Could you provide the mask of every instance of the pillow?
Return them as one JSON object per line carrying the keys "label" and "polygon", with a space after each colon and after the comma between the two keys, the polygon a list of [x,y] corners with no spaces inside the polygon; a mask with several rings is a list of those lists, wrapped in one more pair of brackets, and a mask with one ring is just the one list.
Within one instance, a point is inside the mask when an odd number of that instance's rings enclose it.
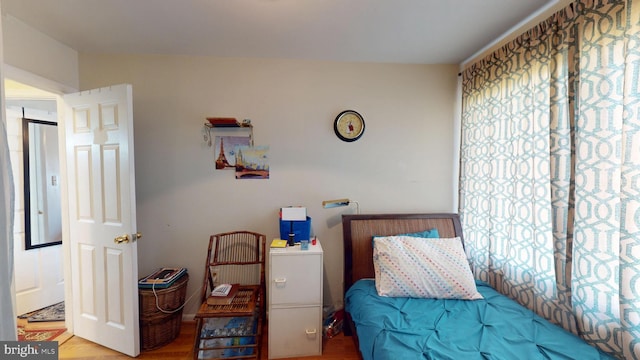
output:
{"label": "pillow", "polygon": [[388,297],[403,297],[426,298],[457,299],[473,300],[484,298],[478,292],[460,238],[428,238],[418,239],[408,236],[374,237],[373,256],[376,288],[378,295]]}
{"label": "pillow", "polygon": [[438,238],[440,237],[438,231],[438,229],[434,228],[432,229],[419,232],[403,234],[399,234],[398,236],[406,236],[424,238]]}

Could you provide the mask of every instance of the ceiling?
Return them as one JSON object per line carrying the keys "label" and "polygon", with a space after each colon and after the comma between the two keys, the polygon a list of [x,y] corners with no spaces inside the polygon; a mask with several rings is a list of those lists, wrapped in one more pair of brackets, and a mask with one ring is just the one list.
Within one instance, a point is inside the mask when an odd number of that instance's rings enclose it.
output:
{"label": "ceiling", "polygon": [[559,0],[2,0],[2,11],[80,52],[103,53],[142,53],[240,57],[286,58],[339,61],[433,64],[459,64],[495,40],[536,11],[556,4]]}

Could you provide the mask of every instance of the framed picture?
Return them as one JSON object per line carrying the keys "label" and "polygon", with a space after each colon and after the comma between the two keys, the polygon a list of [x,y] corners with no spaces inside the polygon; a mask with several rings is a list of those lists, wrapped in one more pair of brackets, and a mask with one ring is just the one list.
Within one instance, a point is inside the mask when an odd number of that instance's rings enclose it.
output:
{"label": "framed picture", "polygon": [[242,136],[234,135],[232,136],[215,136],[214,153],[215,170],[231,170],[235,169],[236,153],[236,147],[241,146],[251,146],[251,136]]}
{"label": "framed picture", "polygon": [[236,158],[235,161],[236,179],[269,179],[269,169],[268,154],[269,146],[262,146],[237,146],[235,153]]}

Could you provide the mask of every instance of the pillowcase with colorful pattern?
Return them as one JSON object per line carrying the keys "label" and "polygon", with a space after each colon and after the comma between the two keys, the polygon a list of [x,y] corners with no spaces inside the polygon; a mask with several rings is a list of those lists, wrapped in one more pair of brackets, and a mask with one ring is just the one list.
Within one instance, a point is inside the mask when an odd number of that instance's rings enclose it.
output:
{"label": "pillowcase with colorful pattern", "polygon": [[460,238],[418,238],[407,236],[388,236],[386,237],[374,237],[373,256],[376,288],[379,295],[389,297],[433,298],[474,300],[484,298],[478,292]]}

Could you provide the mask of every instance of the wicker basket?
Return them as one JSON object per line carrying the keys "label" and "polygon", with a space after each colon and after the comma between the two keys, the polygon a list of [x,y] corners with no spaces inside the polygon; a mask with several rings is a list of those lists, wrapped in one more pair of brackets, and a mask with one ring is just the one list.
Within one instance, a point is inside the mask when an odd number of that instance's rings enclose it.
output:
{"label": "wicker basket", "polygon": [[[139,289],[140,335],[141,347],[142,351],[146,351],[156,349],[169,343],[175,339],[179,334],[182,321],[182,309],[186,296],[186,291],[188,280],[188,275],[186,274],[171,285],[163,289],[155,289],[155,295],[152,289]],[[158,309],[158,307],[169,312],[169,314]],[[156,294],[157,296],[157,306],[156,303]]]}

